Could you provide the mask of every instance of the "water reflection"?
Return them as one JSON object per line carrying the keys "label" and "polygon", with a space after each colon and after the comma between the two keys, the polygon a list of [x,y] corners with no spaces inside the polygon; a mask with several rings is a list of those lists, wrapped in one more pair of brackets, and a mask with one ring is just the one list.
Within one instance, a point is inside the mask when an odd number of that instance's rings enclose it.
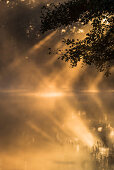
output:
{"label": "water reflection", "polygon": [[63,96],[59,95],[49,95],[49,97],[44,95],[32,95],[36,93],[26,92],[20,92],[16,93],[1,93],[0,104],[1,111],[0,116],[0,169],[3,170],[49,170],[75,170],[73,169],[80,170],[97,170],[95,169],[104,170],[113,170],[114,168],[113,162],[114,156],[114,131],[113,127],[114,123],[113,109],[113,93],[81,93],[66,93],[65,92]]}

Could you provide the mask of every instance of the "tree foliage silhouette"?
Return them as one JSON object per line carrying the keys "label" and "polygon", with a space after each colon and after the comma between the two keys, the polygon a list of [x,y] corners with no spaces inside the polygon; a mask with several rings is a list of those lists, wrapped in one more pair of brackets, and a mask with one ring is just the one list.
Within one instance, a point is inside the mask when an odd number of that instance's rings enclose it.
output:
{"label": "tree foliage silhouette", "polygon": [[114,58],[114,38],[113,21],[113,17],[112,17],[107,21],[105,18],[104,21],[106,23],[102,23],[102,17],[100,18],[95,18],[92,23],[93,29],[87,34],[85,39],[83,40],[79,40],[71,39],[73,40],[68,39],[64,39],[64,41],[63,42],[69,47],[64,50],[60,50],[57,52],[60,56],[59,58],[66,61],[70,61],[72,67],[75,67],[79,61],[84,61],[82,62],[88,65],[92,65],[96,66],[97,70],[101,72],[104,71],[106,76],[108,76],[110,73],[110,67],[112,66]]}
{"label": "tree foliage silhouette", "polygon": [[66,61],[69,61],[74,68],[81,59],[85,64],[97,66],[96,67],[99,72],[105,71],[105,75],[108,76],[110,73],[110,68],[113,63],[114,57],[114,28],[113,24],[114,16],[113,18],[114,6],[114,1],[112,0],[99,0],[101,1],[95,0],[70,0],[70,1],[55,5],[55,4],[48,5],[48,7],[43,7],[42,10],[41,23],[42,23],[41,27],[41,31],[44,32],[51,30],[56,29],[62,26],[66,27],[66,26],[70,25],[75,22],[80,22],[84,24],[87,24],[90,20],[92,23],[92,30],[87,34],[85,40],[66,39],[65,38],[63,42],[68,46],[65,50],[58,50],[57,52],[60,56],[59,58]]}
{"label": "tree foliage silhouette", "polygon": [[42,9],[41,23],[42,23],[41,27],[41,31],[44,32],[49,30],[56,29],[59,27],[64,26],[62,25],[66,26],[69,24],[71,24],[80,20],[80,22],[84,22],[84,24],[87,24],[89,21],[90,20],[95,17],[100,16],[104,13],[108,13],[113,14],[114,10],[114,1],[112,0],[74,0],[69,0],[69,1],[62,3],[57,4],[53,4],[53,3],[47,6],[43,6]]}

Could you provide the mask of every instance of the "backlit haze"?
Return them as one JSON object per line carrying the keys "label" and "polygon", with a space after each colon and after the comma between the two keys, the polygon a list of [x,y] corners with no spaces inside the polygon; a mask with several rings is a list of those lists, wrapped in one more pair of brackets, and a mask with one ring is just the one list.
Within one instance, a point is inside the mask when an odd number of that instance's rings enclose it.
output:
{"label": "backlit haze", "polygon": [[[102,142],[98,135],[94,130],[93,123],[99,124],[102,122],[106,123],[110,126],[111,132],[108,137],[109,143],[114,141],[114,113],[113,115],[114,107],[114,95],[113,83],[114,73],[114,68],[111,69],[111,76],[107,78],[104,77],[104,73],[97,72],[93,66],[89,67],[85,66],[82,67],[81,61],[76,68],[71,68],[70,64],[59,60],[57,55],[54,54],[48,55],[48,48],[57,49],[57,48],[66,49],[61,39],[70,37],[82,39],[86,36],[85,35],[90,29],[90,25],[83,26],[74,24],[68,29],[63,28],[42,34],[40,32],[40,10],[43,3],[48,5],[54,1],[44,0],[42,4],[40,0],[22,1],[21,7],[14,4],[10,6],[11,1],[9,0],[0,5],[0,20],[1,24],[0,29],[0,170],[76,170],[94,170],[94,163],[90,160],[91,156],[89,152],[98,140]],[[102,131],[102,127],[98,125],[98,132]],[[26,23],[26,29],[21,25]],[[56,3],[64,1],[55,0]]]}

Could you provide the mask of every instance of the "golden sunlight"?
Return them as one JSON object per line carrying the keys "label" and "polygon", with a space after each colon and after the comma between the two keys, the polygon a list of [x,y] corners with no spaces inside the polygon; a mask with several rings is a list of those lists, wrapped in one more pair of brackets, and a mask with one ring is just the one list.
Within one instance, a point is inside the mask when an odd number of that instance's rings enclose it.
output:
{"label": "golden sunlight", "polygon": [[51,98],[56,97],[60,97],[64,96],[64,93],[60,92],[47,92],[43,93],[36,93],[35,96],[39,97],[50,98],[53,97]]}

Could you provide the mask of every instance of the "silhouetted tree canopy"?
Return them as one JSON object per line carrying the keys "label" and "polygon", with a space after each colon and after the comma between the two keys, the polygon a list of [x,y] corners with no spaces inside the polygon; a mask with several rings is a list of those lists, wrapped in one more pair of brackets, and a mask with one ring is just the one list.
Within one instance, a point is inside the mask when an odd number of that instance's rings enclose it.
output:
{"label": "silhouetted tree canopy", "polygon": [[41,27],[41,31],[44,32],[50,30],[56,29],[62,26],[66,27],[66,26],[70,25],[75,22],[80,22],[84,24],[87,24],[90,20],[92,25],[92,30],[87,34],[85,40],[66,39],[65,38],[63,42],[68,46],[65,50],[57,50],[57,54],[61,56],[59,58],[66,61],[70,61],[72,67],[75,67],[80,60],[82,60],[84,64],[92,65],[96,66],[97,70],[103,72],[101,71],[105,71],[105,75],[108,76],[110,73],[110,68],[113,63],[114,59],[114,28],[113,24],[114,16],[113,18],[114,6],[114,1],[112,0],[71,0],[60,4],[51,4],[42,8],[42,13],[41,20],[42,24]]}
{"label": "silhouetted tree canopy", "polygon": [[80,20],[82,22],[84,22],[84,24],[87,24],[89,20],[92,20],[92,18],[103,15],[101,14],[104,13],[108,13],[113,14],[114,10],[114,1],[112,0],[69,0],[69,1],[62,3],[56,4],[52,4],[45,6],[42,7],[42,11],[41,22],[42,23],[41,27],[41,31],[44,32],[49,30],[56,29],[59,27],[64,26],[62,25],[66,26],[69,24],[71,24]]}
{"label": "silhouetted tree canopy", "polygon": [[92,23],[93,29],[87,34],[85,39],[84,40],[66,39],[65,38],[63,42],[69,47],[64,50],[60,50],[57,52],[60,56],[61,59],[66,61],[70,61],[70,62],[73,68],[74,67],[76,66],[78,62],[82,60],[85,64],[97,66],[96,67],[99,72],[105,71],[105,75],[107,76],[111,73],[109,71],[111,66],[113,65],[114,57],[114,36],[113,21],[113,17],[108,18],[108,21],[104,19],[105,20],[104,23],[102,17],[98,17],[100,18],[95,18]]}

